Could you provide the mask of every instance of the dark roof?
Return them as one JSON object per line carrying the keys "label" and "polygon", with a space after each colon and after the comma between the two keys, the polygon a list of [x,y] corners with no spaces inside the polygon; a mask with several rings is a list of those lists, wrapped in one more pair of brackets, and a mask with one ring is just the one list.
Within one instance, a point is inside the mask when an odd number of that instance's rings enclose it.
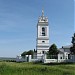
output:
{"label": "dark roof", "polygon": [[68,48],[72,47],[72,43],[71,45],[63,46],[61,47],[64,48]]}

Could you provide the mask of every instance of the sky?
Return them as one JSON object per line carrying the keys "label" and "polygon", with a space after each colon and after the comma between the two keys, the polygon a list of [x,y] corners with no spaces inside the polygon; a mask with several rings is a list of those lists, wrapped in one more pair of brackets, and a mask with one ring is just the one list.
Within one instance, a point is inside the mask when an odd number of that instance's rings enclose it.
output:
{"label": "sky", "polygon": [[72,37],[75,30],[74,31],[75,27],[75,19],[74,21],[75,16],[74,13],[75,9],[74,6],[75,8],[74,2],[75,4],[75,0],[42,0],[44,1],[40,0],[0,0],[0,57],[15,57],[25,51],[30,50],[36,49],[37,28],[36,28],[38,20],[38,17],[42,15],[42,9],[44,9],[44,15],[48,17],[49,23],[49,33],[50,45],[54,43],[56,44],[58,48],[59,48],[66,45],[70,45],[71,43],[71,37]]}

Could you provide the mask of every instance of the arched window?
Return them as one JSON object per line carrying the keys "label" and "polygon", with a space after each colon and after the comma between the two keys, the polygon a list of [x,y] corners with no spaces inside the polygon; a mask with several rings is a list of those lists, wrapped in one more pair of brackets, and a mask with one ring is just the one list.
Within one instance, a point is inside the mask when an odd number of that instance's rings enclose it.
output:
{"label": "arched window", "polygon": [[42,27],[42,31],[45,31],[45,27]]}
{"label": "arched window", "polygon": [[45,36],[45,27],[42,27],[42,36]]}

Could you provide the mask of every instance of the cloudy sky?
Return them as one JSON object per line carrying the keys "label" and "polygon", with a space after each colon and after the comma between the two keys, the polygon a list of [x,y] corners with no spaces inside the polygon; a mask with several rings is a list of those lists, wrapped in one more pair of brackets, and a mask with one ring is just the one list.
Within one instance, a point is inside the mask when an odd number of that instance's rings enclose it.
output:
{"label": "cloudy sky", "polygon": [[50,31],[49,29],[50,41],[50,45],[54,43],[58,46],[58,48],[62,46],[63,45],[67,45],[71,44],[71,38],[74,32],[74,20],[75,22],[74,17],[75,17],[74,12],[75,7],[74,2],[75,4],[74,0],[42,0],[44,1],[40,0],[0,0],[0,57],[16,57],[16,55],[18,55],[24,51],[36,48],[36,39],[37,31],[36,33],[37,29],[36,26],[38,21],[38,17],[41,16],[42,12],[42,8],[44,8],[45,17],[46,16],[47,16],[49,20],[49,25]]}

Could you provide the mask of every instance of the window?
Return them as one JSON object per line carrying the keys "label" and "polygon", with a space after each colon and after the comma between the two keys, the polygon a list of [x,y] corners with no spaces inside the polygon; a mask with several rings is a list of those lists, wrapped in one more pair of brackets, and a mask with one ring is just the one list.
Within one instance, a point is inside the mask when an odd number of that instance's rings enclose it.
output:
{"label": "window", "polygon": [[62,59],[62,57],[59,58]]}
{"label": "window", "polygon": [[42,36],[45,36],[45,27],[42,27]]}
{"label": "window", "polygon": [[42,36],[45,36],[45,33],[42,33]]}
{"label": "window", "polygon": [[68,54],[68,58],[69,60],[71,56],[69,55],[71,54]]}
{"label": "window", "polygon": [[42,41],[42,43],[45,43],[45,41]]}
{"label": "window", "polygon": [[45,31],[45,28],[43,26],[42,31]]}
{"label": "window", "polygon": [[41,52],[44,54],[44,51]]}

